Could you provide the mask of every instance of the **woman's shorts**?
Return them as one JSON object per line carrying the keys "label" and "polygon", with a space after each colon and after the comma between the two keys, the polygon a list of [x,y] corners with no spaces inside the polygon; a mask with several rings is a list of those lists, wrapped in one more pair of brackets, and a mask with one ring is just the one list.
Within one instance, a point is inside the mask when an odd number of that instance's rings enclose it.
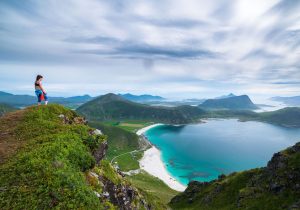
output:
{"label": "woman's shorts", "polygon": [[48,99],[46,94],[45,94],[40,90],[36,90],[35,93],[38,99],[39,104],[42,100],[43,98],[46,102]]}

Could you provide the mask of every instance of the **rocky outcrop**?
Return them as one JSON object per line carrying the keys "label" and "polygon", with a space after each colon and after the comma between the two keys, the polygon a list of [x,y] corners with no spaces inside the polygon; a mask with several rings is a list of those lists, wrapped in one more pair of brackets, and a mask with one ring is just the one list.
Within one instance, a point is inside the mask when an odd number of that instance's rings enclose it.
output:
{"label": "rocky outcrop", "polygon": [[[94,191],[100,202],[104,204],[108,202],[114,205],[117,209],[126,210],[133,210],[142,209],[149,210],[153,209],[151,204],[148,203],[145,198],[141,195],[137,189],[132,186],[129,182],[124,181],[123,177],[117,174],[117,173],[113,167],[109,166],[108,162],[101,162],[101,164],[92,171],[88,172],[86,175],[87,180],[93,187],[95,191]],[[111,174],[110,178],[107,177],[107,173]]]}
{"label": "rocky outcrop", "polygon": [[92,152],[94,153],[92,153],[95,159],[97,164],[101,163],[100,162],[105,156],[108,149],[108,146],[107,141],[105,141],[101,143],[97,149]]}
{"label": "rocky outcrop", "polygon": [[64,124],[82,124],[86,125],[88,121],[83,117],[77,116],[75,116],[69,117],[63,114],[60,114],[58,117],[61,119]]}
{"label": "rocky outcrop", "polygon": [[[102,173],[89,172],[88,176],[90,180],[95,180],[91,182],[97,182],[97,185],[101,185],[101,193],[95,191],[95,193],[100,200],[101,203],[106,200],[115,206],[122,210],[126,210],[141,209],[152,210],[151,205],[147,203],[147,201],[139,195],[138,190],[133,187],[128,183],[121,181],[118,183],[107,178],[107,174],[114,174],[114,179],[118,179],[122,180],[124,176],[122,172],[110,166],[102,166],[101,162],[105,157],[108,147],[107,140],[101,142],[97,148],[92,151],[92,155],[93,155],[99,168],[107,168],[105,169],[101,169]],[[102,130],[95,129],[89,131],[89,135],[96,140],[99,137],[103,136]]]}
{"label": "rocky outcrop", "polygon": [[[300,143],[297,143],[297,144],[293,146],[282,152],[279,152],[273,155],[272,159],[269,161],[267,166],[265,170],[264,176],[267,177],[268,183],[268,188],[271,192],[275,193],[279,193],[288,189],[290,189],[296,191],[300,194],[300,172],[299,167],[296,167],[290,162],[295,161],[289,157],[294,156],[299,156],[300,152]],[[299,166],[300,162],[299,161],[298,166]]]}
{"label": "rocky outcrop", "polygon": [[[115,184],[111,181],[103,177],[99,177],[99,178],[104,185],[104,193],[102,194],[103,198],[107,199],[113,204],[123,210],[141,209],[139,208],[142,207],[147,210],[152,210],[151,205],[146,203],[145,199],[141,198],[138,193],[136,189],[129,185],[119,184]],[[138,203],[134,205],[133,204],[134,201],[138,201]]]}

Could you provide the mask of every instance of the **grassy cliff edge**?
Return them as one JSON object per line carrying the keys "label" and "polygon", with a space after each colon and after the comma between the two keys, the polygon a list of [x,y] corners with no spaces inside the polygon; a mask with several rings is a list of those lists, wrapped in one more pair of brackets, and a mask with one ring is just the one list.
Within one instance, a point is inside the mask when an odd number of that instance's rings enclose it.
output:
{"label": "grassy cliff edge", "polygon": [[0,209],[7,209],[121,209],[130,209],[134,208],[141,209],[162,209],[167,207],[154,198],[148,198],[145,192],[136,188],[127,180],[122,177],[104,158],[107,149],[106,136],[98,133],[92,128],[86,125],[86,121],[74,112],[58,105],[49,105],[47,106],[31,107],[15,112],[9,113],[0,119],[0,143],[1,147],[0,184]]}

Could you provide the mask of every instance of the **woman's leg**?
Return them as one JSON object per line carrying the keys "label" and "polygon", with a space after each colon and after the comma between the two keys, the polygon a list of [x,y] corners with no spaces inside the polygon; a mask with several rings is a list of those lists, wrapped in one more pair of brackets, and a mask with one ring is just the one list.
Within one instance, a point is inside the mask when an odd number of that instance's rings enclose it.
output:
{"label": "woman's leg", "polygon": [[47,94],[44,94],[45,105],[49,104],[48,103],[48,99]]}
{"label": "woman's leg", "polygon": [[43,94],[39,91],[35,91],[38,101],[38,105],[41,105],[41,94]]}

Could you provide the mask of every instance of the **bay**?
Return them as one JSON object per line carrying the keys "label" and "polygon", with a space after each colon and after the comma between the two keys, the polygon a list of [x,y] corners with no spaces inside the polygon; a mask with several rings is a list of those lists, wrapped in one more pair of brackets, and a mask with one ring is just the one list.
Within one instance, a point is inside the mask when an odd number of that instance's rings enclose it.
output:
{"label": "bay", "polygon": [[162,159],[169,173],[181,183],[187,185],[190,180],[207,181],[215,179],[221,174],[228,174],[232,172],[239,171],[265,166],[275,152],[277,152],[300,141],[300,129],[292,128],[287,128],[266,123],[251,121],[245,122],[241,122],[235,119],[211,119],[203,123],[177,126],[169,125],[161,125],[148,130],[145,134],[149,141],[157,147],[161,151]]}

